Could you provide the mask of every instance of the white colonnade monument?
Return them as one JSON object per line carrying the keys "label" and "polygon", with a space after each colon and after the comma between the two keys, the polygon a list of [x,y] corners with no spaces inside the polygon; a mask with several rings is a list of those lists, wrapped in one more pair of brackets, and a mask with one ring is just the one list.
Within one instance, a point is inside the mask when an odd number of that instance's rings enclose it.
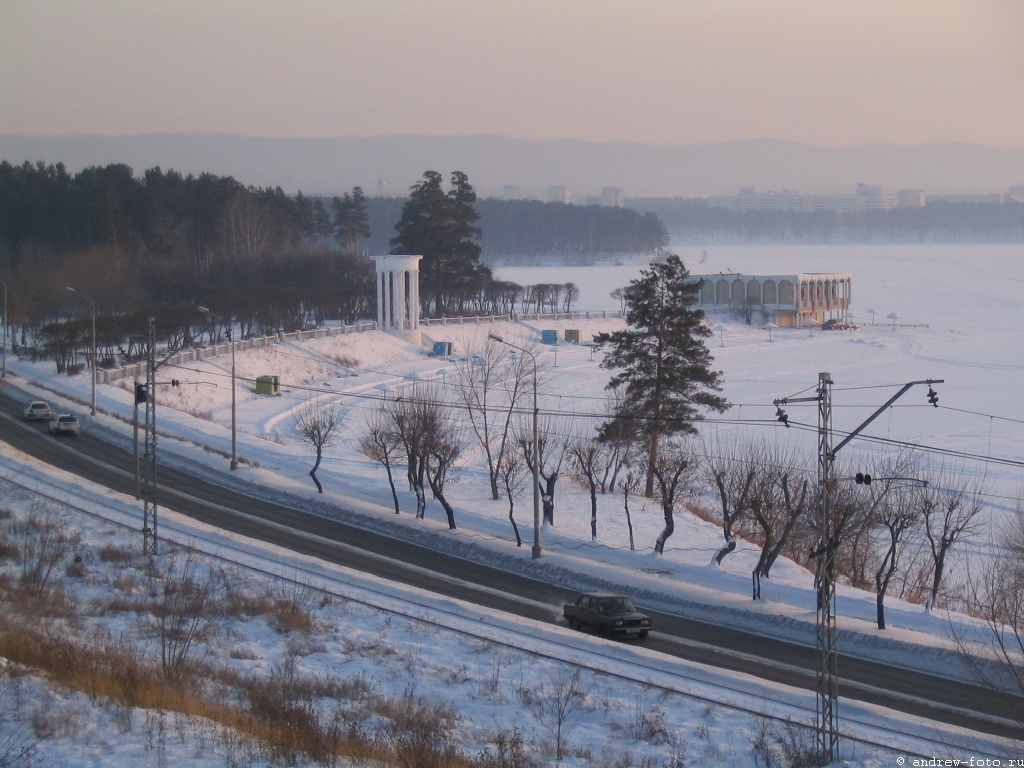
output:
{"label": "white colonnade monument", "polygon": [[376,267],[377,323],[378,329],[393,333],[414,343],[420,343],[419,318],[419,263],[423,256],[416,255],[387,255],[373,257]]}

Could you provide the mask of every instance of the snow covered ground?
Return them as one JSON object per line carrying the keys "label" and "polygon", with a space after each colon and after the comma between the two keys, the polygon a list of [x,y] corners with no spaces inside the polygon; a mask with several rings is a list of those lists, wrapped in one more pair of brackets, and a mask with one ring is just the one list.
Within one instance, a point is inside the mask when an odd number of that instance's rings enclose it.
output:
{"label": "snow covered ground", "polygon": [[[945,461],[986,482],[986,534],[960,548],[958,565],[983,555],[1024,488],[1024,391],[1021,386],[1024,363],[1024,263],[1020,246],[712,247],[678,250],[693,273],[853,272],[854,309],[862,328],[848,333],[786,328],[768,332],[721,316],[710,321],[727,327],[708,342],[734,408],[707,423],[707,429],[795,442],[813,458],[815,434],[778,425],[772,400],[814,390],[820,370],[832,373],[835,430],[851,430],[909,380],[941,379],[939,409],[927,404],[924,388],[912,390],[868,428],[864,436],[921,444],[929,461]],[[402,494],[403,515],[394,516],[383,469],[362,457],[354,447],[362,422],[381,396],[426,379],[450,388],[453,365],[383,333],[368,332],[238,353],[238,451],[243,466],[224,480],[290,492],[314,509],[331,504],[363,514],[371,525],[395,527],[453,550],[471,544],[485,553],[529,559],[529,547],[516,550],[504,502],[491,502],[479,456],[470,455],[450,493],[459,530],[449,532],[439,505],[430,501],[425,522],[412,519],[412,495]],[[681,515],[663,556],[652,553],[661,511],[636,499],[631,505],[637,550],[630,551],[620,496],[600,498],[598,541],[591,543],[589,498],[564,480],[557,492],[556,527],[542,530],[545,557],[537,567],[568,583],[603,583],[627,589],[646,605],[684,606],[689,613],[813,644],[814,607],[810,573],[786,561],[776,565],[763,602],[749,601],[750,573],[758,552],[743,544],[718,567],[708,565],[722,541],[718,527]],[[479,729],[511,721],[538,740],[546,735],[508,688],[504,705],[477,706],[475,693],[445,693],[444,668],[507,665],[520,687],[542,687],[555,668],[515,651],[471,651],[445,633],[425,633],[415,619],[398,629],[388,615],[360,607],[357,615],[330,615],[328,622],[387,637],[411,661],[390,682],[438,686]],[[225,477],[231,441],[229,356],[163,374],[183,384],[158,391],[161,460],[187,460]],[[874,628],[874,595],[840,587],[838,605],[841,650],[947,672],[957,670],[950,627],[969,620],[889,598],[886,631]],[[752,764],[749,713],[672,699],[672,705],[649,701],[665,715],[667,730],[689,744],[689,764]],[[52,363],[31,363],[8,357],[8,383],[77,412],[85,431],[104,431],[127,441],[132,403],[129,390],[113,385],[98,388],[99,417],[88,417],[89,377],[55,377]],[[581,423],[602,409],[608,376],[589,347],[561,344],[538,353],[549,373],[540,392],[541,409],[577,414]],[[601,744],[600,755],[625,751],[671,765],[673,738],[654,744],[636,744],[622,735],[634,702],[653,692],[633,691],[618,699],[608,686],[595,696],[609,704],[588,710],[571,737],[573,744]],[[608,293],[636,276],[642,263],[625,260],[621,264],[575,268],[541,266],[498,269],[498,277],[524,284],[572,281],[581,287],[580,310],[618,310]],[[326,493],[318,495],[308,475],[313,455],[295,438],[293,417],[311,401],[336,402],[345,410],[344,438],[318,472]],[[494,332],[515,343],[539,339],[540,330],[579,328],[584,339],[620,323],[612,319],[423,328],[429,341],[452,341],[458,355]],[[134,759],[110,760],[102,722],[52,754],[64,765],[157,764],[157,752],[130,738],[116,739],[117,748],[138,750]],[[890,448],[866,438],[847,445],[840,459],[848,470],[873,472]],[[248,381],[267,373],[281,376],[281,397],[255,396]],[[875,765],[897,753],[864,749],[845,754],[851,763]],[[532,534],[531,500],[518,499],[516,517],[527,540]],[[816,405],[787,407],[792,423],[815,424]],[[264,664],[274,664],[272,633],[252,639]],[[686,685],[687,692],[714,699],[722,680]],[[802,694],[774,692],[763,697],[766,712]],[[302,664],[344,665],[354,660],[326,654]],[[4,471],[18,473],[25,458],[4,453]],[[120,499],[126,514],[140,514],[138,501]],[[580,651],[603,645],[574,635]],[[758,684],[745,680],[739,687],[758,699]],[[904,728],[929,739],[928,723]],[[404,600],[404,590],[373,586]],[[435,674],[423,672],[426,658],[437,664]],[[843,702],[842,714],[863,709]],[[630,646],[617,652],[644,655]],[[952,746],[941,756],[960,757]]]}

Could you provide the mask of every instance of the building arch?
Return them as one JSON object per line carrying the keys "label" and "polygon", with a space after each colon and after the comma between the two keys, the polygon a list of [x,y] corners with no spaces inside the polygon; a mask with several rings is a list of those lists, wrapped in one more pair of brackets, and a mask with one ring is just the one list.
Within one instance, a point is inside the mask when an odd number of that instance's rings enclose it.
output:
{"label": "building arch", "polygon": [[708,279],[702,279],[700,286],[700,290],[699,299],[701,304],[712,304],[716,303],[715,298],[716,283]]}
{"label": "building arch", "polygon": [[795,305],[795,291],[793,282],[789,280],[783,280],[779,282],[778,299],[778,303],[781,305]]}
{"label": "building arch", "polygon": [[749,280],[746,286],[746,297],[748,305],[760,305],[762,302],[762,287],[760,282],[756,278]]}
{"label": "building arch", "polygon": [[745,283],[739,278],[732,281],[730,289],[730,304],[743,305],[745,302]]}

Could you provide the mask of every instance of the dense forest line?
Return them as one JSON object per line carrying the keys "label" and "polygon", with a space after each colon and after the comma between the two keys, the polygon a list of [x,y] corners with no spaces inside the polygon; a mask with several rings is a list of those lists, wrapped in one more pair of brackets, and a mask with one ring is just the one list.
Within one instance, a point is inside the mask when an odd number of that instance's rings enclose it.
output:
{"label": "dense forest line", "polygon": [[1012,200],[1004,203],[960,203],[937,201],[920,207],[845,213],[830,211],[802,212],[767,211],[736,211],[710,206],[706,199],[649,198],[627,200],[627,204],[639,212],[655,215],[666,227],[674,242],[803,243],[1015,243],[1024,242],[1024,203]]}
{"label": "dense forest line", "polygon": [[598,252],[656,252],[668,239],[656,216],[609,208],[479,201],[465,173],[452,172],[452,189],[443,191],[441,174],[429,170],[405,199],[366,198],[360,188],[331,199],[286,194],[279,188],[250,188],[232,178],[204,174],[192,177],[154,167],[138,177],[124,164],[88,168],[72,175],[61,164],[0,164],[0,273],[9,312],[8,344],[42,349],[73,368],[75,350],[89,335],[83,324],[95,309],[100,345],[108,357],[146,330],[149,315],[179,343],[187,343],[211,320],[195,308],[203,305],[249,334],[316,327],[330,321],[352,322],[376,316],[373,255],[401,252],[421,254],[422,312],[429,315],[568,309],[579,294],[571,284],[522,286],[494,279],[480,256],[490,228],[498,248],[520,253],[562,253],[588,249]]}

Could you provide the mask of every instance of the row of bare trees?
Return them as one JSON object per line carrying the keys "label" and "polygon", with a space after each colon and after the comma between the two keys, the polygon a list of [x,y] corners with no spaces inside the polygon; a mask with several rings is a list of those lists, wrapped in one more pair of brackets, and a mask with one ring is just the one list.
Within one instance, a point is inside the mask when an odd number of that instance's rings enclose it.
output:
{"label": "row of bare trees", "polygon": [[[499,343],[488,338],[455,362],[455,374],[445,384],[416,382],[401,393],[386,397],[368,419],[359,442],[361,453],[386,468],[396,513],[401,511],[395,477],[402,474],[416,499],[416,516],[424,517],[428,491],[444,508],[450,528],[456,528],[455,512],[445,495],[445,486],[456,476],[460,462],[472,451],[478,452],[487,468],[490,498],[505,501],[517,544],[523,545],[514,512],[519,498],[532,498],[533,463],[537,460],[544,523],[554,526],[557,482],[564,477],[590,496],[590,539],[598,540],[602,509],[612,504],[625,513],[630,547],[635,548],[630,502],[640,494],[648,467],[641,447],[626,431],[617,439],[606,433],[599,439],[589,420],[544,414],[539,421],[538,456],[534,456],[531,419],[534,367],[529,353],[511,354]],[[742,539],[760,548],[752,574],[752,599],[763,599],[762,584],[781,554],[808,568],[820,554],[819,491],[816,466],[794,448],[774,440],[740,441],[673,438],[665,443],[653,468],[656,502],[665,522],[653,546],[661,554],[675,530],[675,514],[684,507],[721,525],[723,542],[710,561],[720,565]],[[839,575],[855,586],[875,589],[880,629],[885,627],[884,598],[891,592],[932,605],[940,598],[951,554],[957,544],[976,533],[984,489],[959,467],[925,467],[909,451],[885,461],[874,484],[864,487],[840,476],[830,493],[836,521],[834,547]],[[538,368],[539,383],[546,372]]]}
{"label": "row of bare trees", "polygon": [[[963,467],[925,466],[914,452],[905,451],[878,462],[879,474],[870,485],[855,484],[839,467],[829,493],[835,522],[833,539],[822,542],[819,522],[820,494],[816,463],[794,446],[772,439],[750,440],[677,436],[665,440],[652,467],[636,430],[595,430],[597,419],[544,413],[538,421],[537,451],[535,456],[532,420],[534,385],[542,386],[547,373],[528,345],[513,354],[499,341],[489,338],[470,346],[443,383],[417,381],[384,397],[367,419],[358,441],[360,452],[386,469],[396,514],[400,512],[398,485],[402,477],[416,499],[416,517],[424,518],[429,495],[443,507],[450,528],[456,528],[456,512],[445,493],[467,455],[475,451],[487,468],[489,497],[507,502],[509,519],[518,546],[523,542],[515,516],[517,500],[531,497],[535,461],[545,524],[555,526],[556,491],[562,478],[580,487],[590,498],[589,534],[597,542],[601,520],[609,506],[624,511],[631,549],[636,547],[630,503],[641,493],[648,470],[654,476],[654,500],[664,520],[653,549],[662,554],[675,531],[675,515],[683,507],[721,526],[722,544],[709,559],[719,566],[742,539],[760,550],[751,574],[753,600],[763,599],[762,584],[781,555],[809,569],[828,547],[834,551],[837,575],[856,587],[875,590],[878,627],[885,629],[884,599],[891,592],[932,606],[940,599],[951,555],[958,544],[976,534],[985,490],[983,480],[972,480]],[[336,433],[340,419],[336,407],[317,407],[304,413],[297,423],[299,434],[317,450],[313,480],[329,437]],[[614,396],[607,409],[617,413]]]}

